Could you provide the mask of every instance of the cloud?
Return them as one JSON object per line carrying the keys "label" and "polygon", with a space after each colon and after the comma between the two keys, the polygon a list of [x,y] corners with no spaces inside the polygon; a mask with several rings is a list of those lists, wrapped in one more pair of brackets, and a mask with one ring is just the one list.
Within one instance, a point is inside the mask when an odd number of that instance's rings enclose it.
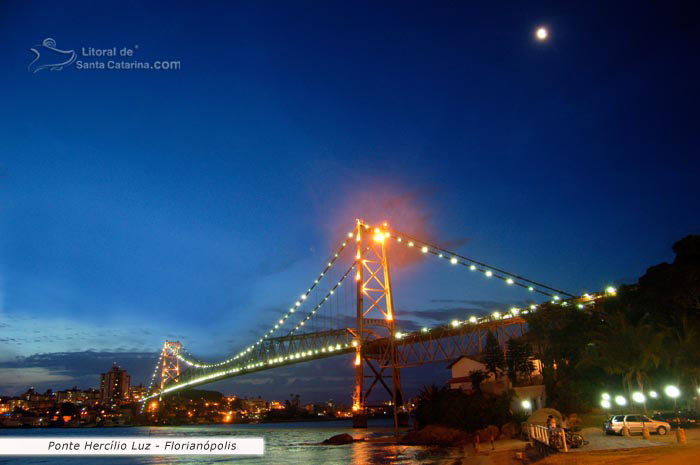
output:
{"label": "cloud", "polygon": [[31,367],[29,368],[4,368],[0,371],[2,374],[2,381],[0,381],[0,387],[5,391],[17,392],[26,390],[29,386],[44,385],[48,383],[54,383],[72,380],[72,376],[53,371],[42,367]]}
{"label": "cloud", "polygon": [[[132,378],[132,384],[144,383],[148,380],[158,358],[158,353],[144,352],[100,352],[90,350],[79,352],[40,353],[25,357],[17,357],[13,360],[0,361],[0,393],[16,393],[24,390],[31,385],[41,388],[64,389],[75,385],[84,388],[99,387],[100,374],[110,369],[113,363],[117,363],[128,371]],[[26,377],[15,378],[14,373],[31,373],[31,381]]]}

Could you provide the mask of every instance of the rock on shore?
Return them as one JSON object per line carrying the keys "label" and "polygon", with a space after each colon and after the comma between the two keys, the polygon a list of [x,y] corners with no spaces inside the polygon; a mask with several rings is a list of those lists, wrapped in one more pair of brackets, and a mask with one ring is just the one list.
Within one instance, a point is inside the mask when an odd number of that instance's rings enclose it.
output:
{"label": "rock on shore", "polygon": [[328,439],[323,441],[322,444],[327,445],[343,445],[353,443],[355,440],[350,434],[344,433],[343,434],[339,434],[332,437]]}
{"label": "rock on shore", "polygon": [[399,439],[398,443],[404,445],[429,445],[452,446],[465,445],[470,443],[471,438],[469,434],[463,431],[457,429],[435,425],[430,425],[420,430],[408,432]]}

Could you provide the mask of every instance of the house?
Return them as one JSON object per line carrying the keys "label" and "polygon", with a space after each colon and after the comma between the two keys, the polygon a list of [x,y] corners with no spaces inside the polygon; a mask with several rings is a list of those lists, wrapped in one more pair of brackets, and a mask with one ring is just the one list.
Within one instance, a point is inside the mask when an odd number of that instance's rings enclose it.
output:
{"label": "house", "polygon": [[468,393],[474,391],[469,374],[480,370],[484,372],[486,376],[480,384],[480,388],[483,393],[497,395],[502,394],[510,389],[514,390],[514,395],[512,408],[515,410],[521,407],[521,401],[529,400],[534,410],[544,407],[546,399],[545,390],[542,378],[542,365],[540,360],[532,360],[535,369],[528,378],[520,377],[514,386],[504,372],[497,377],[492,373],[488,373],[485,364],[475,359],[464,356],[460,356],[447,366],[452,372],[452,376],[447,382],[451,389],[461,389]]}
{"label": "house", "polygon": [[451,389],[461,389],[465,391],[470,392],[474,390],[471,382],[470,375],[472,372],[479,371],[483,371],[487,377],[481,382],[481,388],[485,387],[489,383],[493,384],[496,380],[494,374],[487,372],[486,365],[474,359],[464,356],[460,356],[448,365],[448,367],[452,372],[452,378],[447,382],[450,386]]}

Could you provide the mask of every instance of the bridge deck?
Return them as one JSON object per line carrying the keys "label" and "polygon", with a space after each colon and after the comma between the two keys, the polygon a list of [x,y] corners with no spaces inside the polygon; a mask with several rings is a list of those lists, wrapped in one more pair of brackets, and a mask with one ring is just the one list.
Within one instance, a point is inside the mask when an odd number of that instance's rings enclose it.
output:
{"label": "bridge deck", "polygon": [[[216,366],[203,367],[191,366],[182,372],[177,382],[165,386],[161,394],[168,394],[187,387],[191,387],[284,366],[348,354],[356,352],[353,343],[353,331],[350,327],[335,330],[271,338],[243,359]],[[484,318],[475,323],[461,323],[457,326],[446,325],[420,331],[398,335],[394,339],[398,367],[410,367],[433,363],[450,361],[462,355],[474,355],[482,351],[482,345],[486,334],[490,331],[495,334],[503,347],[508,339],[524,334],[526,321],[518,316],[500,319]],[[366,357],[376,360],[381,368],[391,366],[391,341],[388,336],[364,342],[363,353]]]}

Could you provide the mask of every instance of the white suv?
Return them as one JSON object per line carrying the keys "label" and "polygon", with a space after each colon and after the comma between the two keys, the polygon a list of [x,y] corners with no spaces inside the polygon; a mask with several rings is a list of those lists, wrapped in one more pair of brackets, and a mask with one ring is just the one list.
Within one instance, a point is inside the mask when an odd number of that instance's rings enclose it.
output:
{"label": "white suv", "polygon": [[660,435],[664,435],[671,430],[670,424],[666,422],[654,420],[642,414],[634,414],[630,415],[612,415],[604,422],[603,431],[607,434],[621,434],[624,424],[628,427],[631,434],[638,433],[642,433],[643,426],[647,427],[650,433],[656,433]]}

